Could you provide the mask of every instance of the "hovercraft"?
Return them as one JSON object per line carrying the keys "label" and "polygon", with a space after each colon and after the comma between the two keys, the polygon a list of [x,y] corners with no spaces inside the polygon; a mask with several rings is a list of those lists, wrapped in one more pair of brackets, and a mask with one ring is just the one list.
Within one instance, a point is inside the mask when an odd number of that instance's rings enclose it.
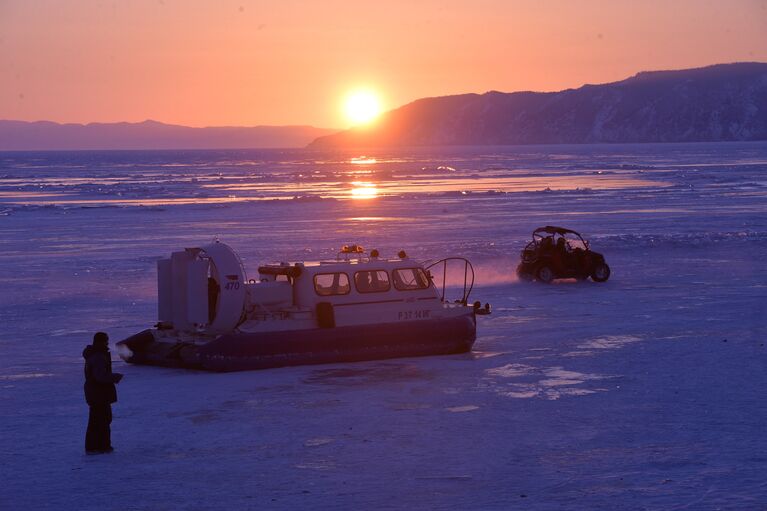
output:
{"label": "hovercraft", "polygon": [[[250,370],[286,366],[461,353],[471,350],[476,338],[476,314],[489,313],[489,306],[470,305],[468,299],[473,286],[474,274],[470,262],[463,258],[447,258],[428,264],[417,263],[402,252],[395,259],[384,259],[374,250],[368,255],[357,245],[345,246],[333,261],[268,264],[258,267],[258,279],[248,279],[239,255],[226,244],[217,241],[201,248],[188,248],[158,261],[158,322],[154,328],[142,331],[116,344],[120,355],[128,363],[218,371]],[[452,301],[445,298],[448,263],[454,266],[463,263],[463,295]],[[442,271],[441,291],[435,283],[431,268]]]}

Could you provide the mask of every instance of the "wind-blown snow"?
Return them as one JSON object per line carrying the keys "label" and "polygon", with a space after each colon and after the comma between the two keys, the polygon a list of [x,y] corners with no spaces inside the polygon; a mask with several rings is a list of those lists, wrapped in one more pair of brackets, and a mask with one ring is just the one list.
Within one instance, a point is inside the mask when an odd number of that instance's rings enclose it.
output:
{"label": "wind-blown snow", "polygon": [[[493,148],[469,148],[360,155],[294,151],[0,153],[0,319],[5,327],[0,342],[0,509],[760,509],[767,505],[767,434],[767,347],[767,143]],[[82,349],[95,331],[106,330],[114,342],[155,322],[155,261],[177,249],[209,242],[215,235],[239,251],[251,273],[263,261],[332,258],[339,245],[356,242],[390,256],[402,248],[419,260],[460,254],[474,261],[478,279],[472,298],[493,304],[493,314],[479,319],[477,344],[471,354],[220,374],[113,364],[124,376],[115,410],[112,456],[84,456],[83,445],[87,411],[82,395]],[[518,255],[535,227],[557,223],[583,232],[614,270],[608,283],[560,281],[548,286],[519,282],[512,276]],[[355,182],[378,183],[378,199],[349,200]]]}

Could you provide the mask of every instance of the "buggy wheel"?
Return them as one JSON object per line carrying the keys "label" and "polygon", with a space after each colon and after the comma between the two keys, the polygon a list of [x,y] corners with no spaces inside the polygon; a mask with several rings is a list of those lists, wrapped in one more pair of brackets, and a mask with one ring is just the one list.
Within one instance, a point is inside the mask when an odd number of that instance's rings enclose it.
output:
{"label": "buggy wheel", "polygon": [[605,263],[601,263],[596,266],[592,272],[591,277],[594,282],[604,282],[608,280],[610,276],[611,272],[609,266]]}
{"label": "buggy wheel", "polygon": [[554,273],[552,269],[548,266],[545,265],[540,267],[537,271],[537,278],[540,282],[547,283],[551,283],[554,279]]}
{"label": "buggy wheel", "polygon": [[523,270],[523,266],[521,264],[517,267],[516,272],[517,276],[519,280],[524,281],[530,281],[534,278],[533,277],[530,273],[528,273]]}

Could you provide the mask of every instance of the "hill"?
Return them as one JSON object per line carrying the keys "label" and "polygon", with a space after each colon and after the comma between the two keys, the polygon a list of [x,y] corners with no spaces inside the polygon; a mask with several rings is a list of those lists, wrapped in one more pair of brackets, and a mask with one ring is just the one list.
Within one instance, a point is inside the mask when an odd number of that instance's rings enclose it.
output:
{"label": "hill", "polygon": [[304,147],[314,139],[338,131],[307,126],[208,127],[198,128],[166,124],[149,120],[139,123],[114,123],[60,124],[46,121],[32,122],[0,120],[0,150],[85,150],[120,149],[222,149],[245,148],[279,148]]}
{"label": "hill", "polygon": [[316,139],[309,147],[314,149],[391,146],[598,143],[739,141],[767,139],[767,63],[734,63],[684,70],[643,72],[622,81],[549,93],[529,92],[469,94],[421,99],[387,113],[373,127],[352,129]]}

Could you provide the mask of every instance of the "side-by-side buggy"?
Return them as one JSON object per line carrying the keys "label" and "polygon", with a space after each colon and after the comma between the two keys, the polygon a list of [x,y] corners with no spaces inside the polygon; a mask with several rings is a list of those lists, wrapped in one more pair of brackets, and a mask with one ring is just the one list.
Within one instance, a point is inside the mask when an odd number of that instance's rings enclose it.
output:
{"label": "side-by-side buggy", "polygon": [[590,249],[589,243],[578,232],[565,228],[553,226],[538,227],[533,233],[533,240],[527,244],[521,253],[521,261],[517,268],[517,275],[523,280],[536,280],[546,283],[559,278],[573,278],[584,280],[590,277],[594,282],[603,282],[609,279],[610,269],[606,263],[603,255]]}

